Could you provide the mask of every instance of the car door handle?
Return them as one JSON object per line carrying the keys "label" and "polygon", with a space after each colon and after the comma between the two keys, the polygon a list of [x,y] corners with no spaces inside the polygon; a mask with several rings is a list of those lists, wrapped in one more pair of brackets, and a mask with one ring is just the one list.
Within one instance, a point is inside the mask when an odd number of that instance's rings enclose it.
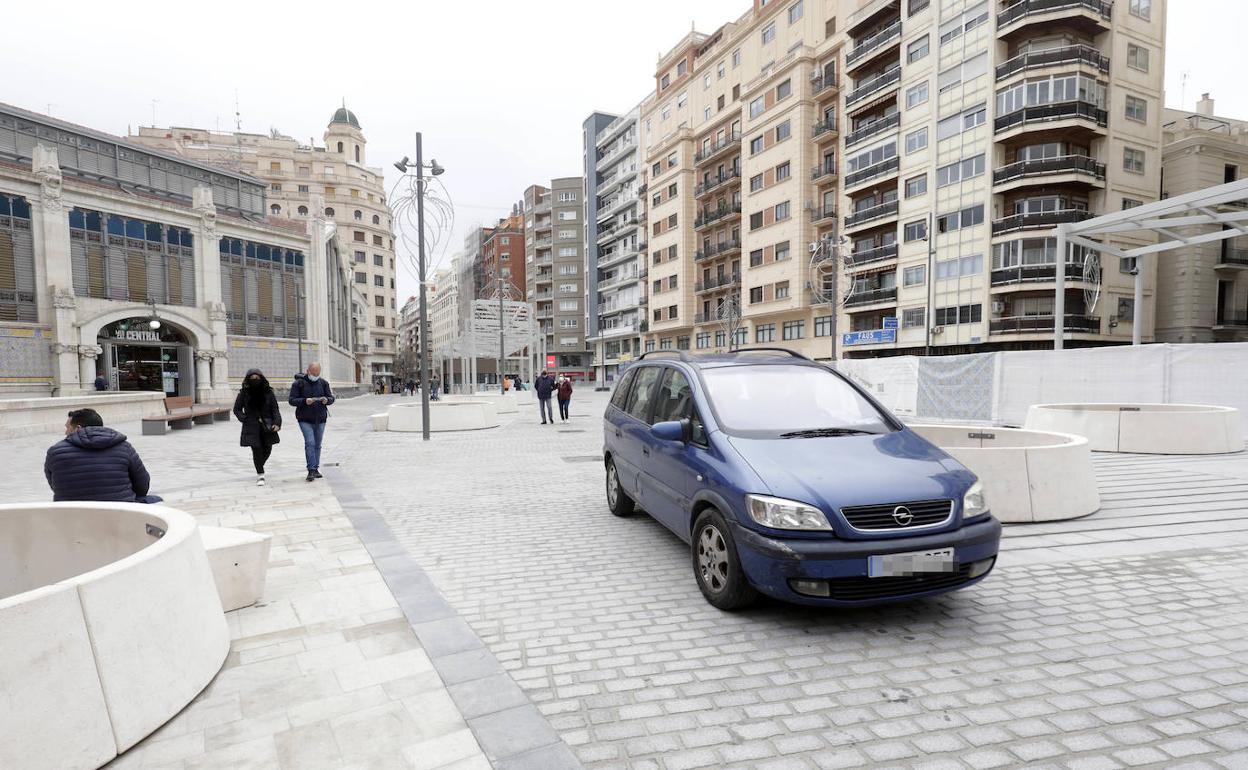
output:
{"label": "car door handle", "polygon": [[650,450],[647,448],[643,448],[643,455],[648,457],[649,455],[650,457]]}
{"label": "car door handle", "polygon": [[622,433],[618,428],[615,432],[615,436],[619,439],[622,435]]}

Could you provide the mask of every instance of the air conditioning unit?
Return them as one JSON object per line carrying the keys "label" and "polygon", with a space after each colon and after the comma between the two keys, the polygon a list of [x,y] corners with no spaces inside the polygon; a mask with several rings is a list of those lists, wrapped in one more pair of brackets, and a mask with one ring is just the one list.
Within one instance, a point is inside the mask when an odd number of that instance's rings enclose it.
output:
{"label": "air conditioning unit", "polygon": [[819,81],[822,75],[821,70],[816,69],[811,72],[810,79],[813,82]]}
{"label": "air conditioning unit", "polygon": [[943,333],[943,326],[936,326],[931,328],[931,333],[934,337]]}
{"label": "air conditioning unit", "polygon": [[1001,301],[993,301],[991,305],[992,313],[997,314],[1002,314],[1005,310],[1005,302]]}

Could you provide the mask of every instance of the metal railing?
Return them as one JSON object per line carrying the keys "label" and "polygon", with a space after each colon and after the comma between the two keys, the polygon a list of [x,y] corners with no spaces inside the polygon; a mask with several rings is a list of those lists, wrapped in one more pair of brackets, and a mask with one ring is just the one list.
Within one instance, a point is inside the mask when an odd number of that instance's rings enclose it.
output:
{"label": "metal railing", "polygon": [[[1055,281],[1056,271],[1054,264],[1046,265],[1021,265],[1007,268],[993,269],[991,273],[991,285],[996,286],[1023,283],[1046,283]],[[1085,278],[1084,264],[1080,263],[1076,264],[1068,263],[1065,267],[1065,276],[1068,280],[1081,281]]]}
{"label": "metal railing", "polygon": [[1106,22],[1112,18],[1112,3],[1101,0],[1021,0],[999,11],[997,19],[997,28],[1001,29],[1029,15],[1048,13],[1065,10],[1077,11],[1088,10],[1099,14]]}
{"label": "metal railing", "polygon": [[1215,320],[1214,326],[1248,327],[1248,313],[1242,313],[1222,312]]}
{"label": "metal railing", "polygon": [[714,142],[708,147],[695,153],[695,163],[699,163],[716,155],[726,149],[740,142],[741,136],[740,131],[732,131],[722,139]]}
{"label": "metal railing", "polygon": [[713,276],[706,280],[700,280],[695,283],[695,292],[699,293],[740,284],[741,277],[740,272]]}
{"label": "metal railing", "polygon": [[825,118],[816,123],[813,128],[813,137],[817,138],[827,133],[837,131],[837,122],[835,116],[825,116]]}
{"label": "metal railing", "polygon": [[895,302],[897,295],[897,287],[868,290],[864,292],[855,292],[848,297],[843,304],[847,307],[851,307],[886,302]]}
{"label": "metal railing", "polygon": [[901,115],[899,111],[868,124],[850,133],[845,136],[846,148],[891,129],[899,128]]}
{"label": "metal railing", "polygon": [[736,168],[731,168],[726,173],[711,178],[704,182],[697,185],[695,189],[695,197],[711,191],[731,181],[741,177],[740,169]]}
{"label": "metal railing", "polygon": [[827,89],[838,85],[838,79],[835,73],[827,73],[825,72],[817,76],[812,82],[813,94],[818,95]]}
{"label": "metal railing", "polygon": [[902,36],[902,23],[899,19],[883,29],[857,43],[853,49],[846,56],[846,67],[851,67],[869,54],[881,48],[892,41],[898,39]]}
{"label": "metal railing", "polygon": [[1231,265],[1248,267],[1248,250],[1231,248],[1227,247],[1221,252],[1217,261],[1217,265]]}
{"label": "metal railing", "polygon": [[713,210],[700,213],[695,220],[695,228],[699,228],[710,225],[728,216],[735,214],[741,214],[741,203],[734,203],[734,204],[723,206]]}
{"label": "metal railing", "polygon": [[846,98],[846,105],[852,105],[899,82],[901,75],[901,68],[899,64],[891,67],[852,91]]}
{"label": "metal railing", "polygon": [[837,174],[837,169],[835,164],[824,163],[817,166],[812,170],[811,179],[816,180],[820,179],[826,176]]}
{"label": "metal railing", "polygon": [[[989,321],[989,330],[991,334],[1032,333],[1037,332],[1050,334],[1054,332],[1055,320],[1053,315],[1047,316],[1028,316],[1010,317]],[[1068,314],[1064,316],[1063,330],[1070,332],[1096,334],[1101,332],[1100,317]]]}
{"label": "metal railing", "polygon": [[864,223],[889,216],[894,216],[898,214],[899,202],[895,200],[855,212],[845,218],[845,228],[854,227]]}
{"label": "metal railing", "polygon": [[1033,123],[1041,123],[1072,118],[1094,121],[1097,125],[1103,127],[1107,126],[1107,112],[1093,103],[1082,101],[1070,101],[1051,104],[1030,106],[996,117],[993,130],[1000,132],[1021,125]]}
{"label": "metal railing", "polygon": [[815,209],[812,216],[814,222],[820,222],[827,219],[831,219],[836,217],[836,208],[832,205],[826,205]]}
{"label": "metal railing", "polygon": [[1025,70],[1040,67],[1067,64],[1088,64],[1103,72],[1109,72],[1109,58],[1094,47],[1081,44],[1026,53],[1013,57],[996,68],[996,78],[1000,80]]}
{"label": "metal railing", "polygon": [[742,244],[740,238],[734,238],[722,242],[711,244],[708,248],[696,250],[695,260],[699,260],[710,259],[720,255],[739,250]]}
{"label": "metal railing", "polygon": [[850,268],[856,268],[865,265],[895,259],[898,255],[898,245],[894,243],[848,254],[848,260]]}
{"label": "metal railing", "polygon": [[899,169],[899,157],[895,157],[853,173],[844,177],[844,186],[848,188],[882,176],[897,173]]}
{"label": "metal railing", "polygon": [[1059,157],[1020,161],[1006,165],[994,171],[994,184],[1001,184],[1016,180],[1033,176],[1067,173],[1076,173],[1089,175],[1099,180],[1105,179],[1106,166],[1092,157],[1079,155],[1068,155]]}
{"label": "metal railing", "polygon": [[1060,224],[1081,222],[1095,217],[1093,213],[1083,209],[1067,209],[1063,210],[1017,214],[994,220],[992,224],[992,235],[995,236],[1023,229],[1038,228],[1050,228]]}

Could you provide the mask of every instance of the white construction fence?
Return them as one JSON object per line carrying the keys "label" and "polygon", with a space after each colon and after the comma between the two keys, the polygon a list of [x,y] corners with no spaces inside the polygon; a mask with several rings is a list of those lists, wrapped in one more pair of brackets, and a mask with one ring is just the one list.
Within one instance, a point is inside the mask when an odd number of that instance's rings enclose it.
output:
{"label": "white construction fence", "polygon": [[1018,351],[935,357],[910,356],[837,361],[837,368],[868,389],[878,399],[902,418],[924,421],[978,422],[1007,426],[1022,426],[1031,404],[1087,402],[1206,404],[1238,408],[1244,435],[1248,437],[1248,343],[1176,345],[1166,344],[1043,351]]}

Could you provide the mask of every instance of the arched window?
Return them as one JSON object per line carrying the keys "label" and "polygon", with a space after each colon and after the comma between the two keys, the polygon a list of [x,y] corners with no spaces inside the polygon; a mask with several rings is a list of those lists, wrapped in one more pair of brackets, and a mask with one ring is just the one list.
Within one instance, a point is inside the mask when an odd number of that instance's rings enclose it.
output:
{"label": "arched window", "polygon": [[332,207],[327,207],[324,212],[326,216],[332,217],[336,214]]}
{"label": "arched window", "polygon": [[362,212],[359,210],[355,210],[353,215],[355,220],[362,220]]}
{"label": "arched window", "polygon": [[357,144],[354,147],[355,162],[360,162],[360,148]]}
{"label": "arched window", "polygon": [[344,146],[343,142],[338,142],[337,145],[337,152],[340,154],[344,152]]}
{"label": "arched window", "polygon": [[271,214],[276,215],[280,215],[281,211],[281,207],[277,204],[272,204],[270,207]]}
{"label": "arched window", "polygon": [[300,205],[297,210],[299,215],[304,216],[308,215],[308,210],[306,206]]}
{"label": "arched window", "polygon": [[372,222],[375,226],[380,224],[380,219],[378,215],[373,215],[372,218]]}

